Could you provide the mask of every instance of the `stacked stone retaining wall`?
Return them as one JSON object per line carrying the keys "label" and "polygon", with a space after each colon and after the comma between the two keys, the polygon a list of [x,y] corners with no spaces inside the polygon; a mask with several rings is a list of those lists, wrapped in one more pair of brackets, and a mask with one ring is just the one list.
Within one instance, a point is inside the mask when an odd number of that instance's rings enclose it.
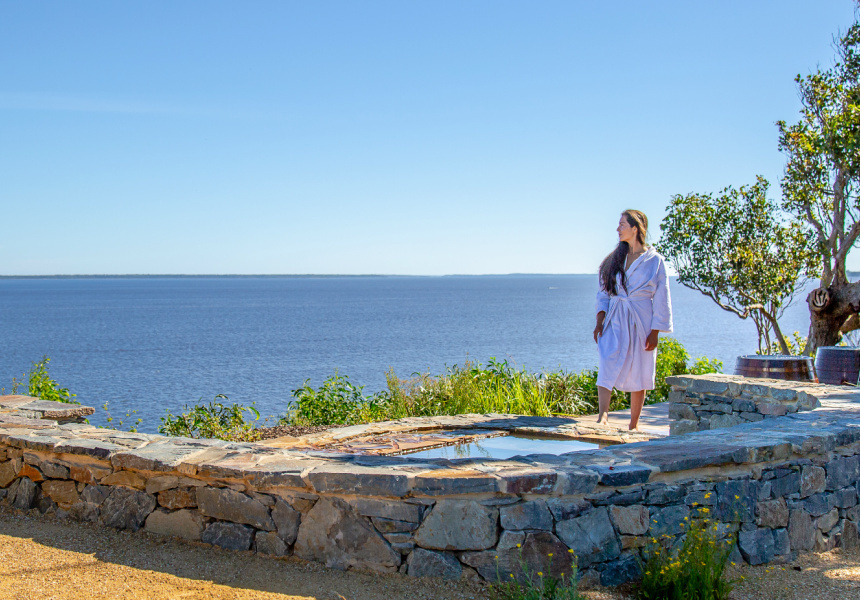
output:
{"label": "stacked stone retaining wall", "polygon": [[[737,557],[754,564],[788,559],[798,552],[858,544],[860,469],[860,413],[853,404],[854,397],[832,397],[814,410],[656,440],[563,455],[532,455],[503,460],[482,459],[428,460],[287,450],[259,445],[120,432],[15,413],[35,399],[0,397],[0,498],[10,506],[118,528],[179,537],[235,550],[279,556],[292,555],[338,568],[452,578],[522,577],[521,558],[533,572],[568,573],[574,555],[585,581],[613,585],[638,578],[641,551],[655,539],[667,544],[680,544],[688,520],[704,507],[719,524],[721,537],[738,541]],[[710,393],[688,379],[678,379],[676,392]],[[774,398],[775,386],[764,397]]]}

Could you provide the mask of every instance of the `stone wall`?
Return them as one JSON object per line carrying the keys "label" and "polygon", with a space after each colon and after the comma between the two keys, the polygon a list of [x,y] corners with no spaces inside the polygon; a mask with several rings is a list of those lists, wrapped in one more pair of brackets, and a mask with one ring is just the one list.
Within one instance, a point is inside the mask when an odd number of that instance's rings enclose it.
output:
{"label": "stone wall", "polygon": [[[747,422],[755,422],[800,411],[815,409],[820,406],[819,397],[834,394],[834,386],[766,379],[747,378],[733,375],[710,374],[703,376],[686,375],[666,378],[672,387],[669,397],[669,414],[671,435],[735,426]],[[846,394],[845,387],[835,386],[835,394]]]}
{"label": "stone wall", "polygon": [[[120,432],[16,414],[34,399],[0,397],[0,499],[15,508],[55,514],[57,518],[96,522],[105,526],[174,536],[228,548],[277,556],[292,555],[338,568],[452,578],[495,579],[496,574],[520,576],[520,556],[535,571],[569,573],[568,557],[576,556],[584,581],[611,585],[638,578],[641,550],[654,538],[677,544],[683,536],[685,520],[704,506],[720,523],[721,536],[738,540],[738,556],[754,564],[789,558],[798,552],[858,543],[860,464],[860,415],[851,398],[822,395],[817,409],[655,440],[563,455],[532,455],[503,460],[481,459],[438,460],[367,456],[281,449],[259,445]],[[677,393],[725,395],[720,377],[713,377],[714,387],[679,379]],[[757,397],[782,402],[781,387],[763,383]]]}

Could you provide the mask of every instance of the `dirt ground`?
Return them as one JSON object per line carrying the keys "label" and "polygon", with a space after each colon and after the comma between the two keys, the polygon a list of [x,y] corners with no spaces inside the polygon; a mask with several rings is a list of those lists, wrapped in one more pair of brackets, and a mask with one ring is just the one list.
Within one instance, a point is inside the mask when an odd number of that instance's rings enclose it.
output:
{"label": "dirt ground", "polygon": [[[249,552],[231,552],[200,544],[55,520],[32,512],[27,514],[7,509],[0,509],[0,598],[11,600],[121,599],[144,598],[155,600],[193,599],[275,599],[360,600],[383,599],[474,600],[490,598],[486,586],[437,580],[339,571],[293,558],[277,559],[257,556]],[[788,565],[737,569],[730,576],[743,579],[731,596],[738,600],[860,599],[860,554],[837,551],[803,556]],[[625,600],[632,597],[629,589],[600,589],[584,592],[590,600]]]}

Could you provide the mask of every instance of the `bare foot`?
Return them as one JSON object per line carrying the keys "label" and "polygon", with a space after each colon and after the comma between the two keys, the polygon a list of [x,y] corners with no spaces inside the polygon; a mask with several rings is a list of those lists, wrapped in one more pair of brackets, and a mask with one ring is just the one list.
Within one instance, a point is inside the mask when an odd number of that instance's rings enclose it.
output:
{"label": "bare foot", "polygon": [[608,415],[605,414],[597,419],[597,424],[602,425],[608,425],[609,423]]}
{"label": "bare foot", "polygon": [[640,432],[640,428],[639,430],[638,425],[636,426],[631,426],[633,425],[629,426],[629,431],[632,432]]}

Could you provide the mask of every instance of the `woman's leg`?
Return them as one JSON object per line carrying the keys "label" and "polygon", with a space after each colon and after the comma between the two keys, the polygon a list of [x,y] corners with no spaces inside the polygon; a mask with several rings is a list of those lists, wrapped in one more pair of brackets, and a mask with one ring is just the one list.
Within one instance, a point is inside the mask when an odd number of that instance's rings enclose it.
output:
{"label": "woman's leg", "polygon": [[629,430],[638,430],[638,422],[644,403],[646,391],[642,390],[643,391],[631,392],[630,396],[631,416],[631,420],[629,426]]}
{"label": "woman's leg", "polygon": [[608,414],[611,398],[611,390],[601,386],[597,386],[599,409],[597,422],[600,424],[608,424]]}

